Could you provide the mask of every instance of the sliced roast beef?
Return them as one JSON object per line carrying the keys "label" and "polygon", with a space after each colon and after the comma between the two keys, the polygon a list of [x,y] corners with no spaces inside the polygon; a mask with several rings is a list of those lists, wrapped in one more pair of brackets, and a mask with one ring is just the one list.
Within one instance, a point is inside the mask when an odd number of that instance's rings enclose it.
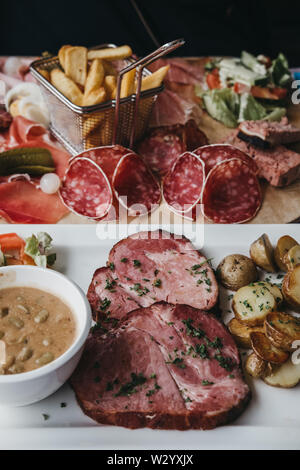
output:
{"label": "sliced roast beef", "polygon": [[81,408],[88,416],[100,423],[117,425],[133,428],[145,427],[165,429],[210,429],[229,422],[236,418],[244,409],[250,398],[250,391],[242,376],[238,351],[232,338],[225,327],[211,315],[203,311],[184,305],[176,305],[160,302],[146,308],[142,308],[130,313],[118,327],[103,335],[97,330],[89,336],[79,366],[70,380]]}
{"label": "sliced roast beef", "polygon": [[285,147],[280,145],[267,149],[258,148],[240,139],[236,130],[227,140],[226,142],[235,146],[252,157],[253,157],[258,167],[259,171],[258,173],[259,177],[266,179],[272,186],[281,187],[287,186],[297,180],[300,176],[300,154]]}
{"label": "sliced roast beef", "polygon": [[243,140],[259,147],[266,147],[281,144],[286,144],[300,141],[300,129],[288,123],[288,119],[285,117],[279,122],[274,122],[262,120],[256,121],[245,121],[240,124],[238,137]]}

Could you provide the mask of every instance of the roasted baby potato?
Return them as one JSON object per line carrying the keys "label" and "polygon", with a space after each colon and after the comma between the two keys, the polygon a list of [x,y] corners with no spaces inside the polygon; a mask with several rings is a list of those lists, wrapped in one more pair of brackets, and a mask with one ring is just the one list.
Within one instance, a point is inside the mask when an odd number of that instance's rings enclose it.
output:
{"label": "roasted baby potato", "polygon": [[262,287],[268,290],[273,296],[276,302],[277,306],[278,306],[282,303],[283,299],[283,295],[280,288],[278,286],[267,281],[259,281],[252,284],[250,285],[256,289],[262,288]]}
{"label": "roasted baby potato", "polygon": [[299,383],[300,379],[300,364],[293,364],[291,357],[290,359],[280,366],[273,371],[263,377],[264,382],[271,386],[285,388],[291,388],[295,386]]}
{"label": "roasted baby potato", "polygon": [[255,264],[249,257],[239,254],[233,254],[225,257],[220,263],[217,268],[217,274],[218,278],[224,287],[235,291],[242,287],[243,287],[258,279],[258,274],[257,269]]}
{"label": "roasted baby potato", "polygon": [[287,235],[280,237],[278,241],[275,249],[274,254],[275,261],[278,267],[283,271],[287,271],[287,267],[283,261],[283,259],[285,255],[293,246],[298,245],[297,241],[291,237]]}
{"label": "roasted baby potato", "polygon": [[245,368],[248,374],[255,378],[259,378],[263,376],[264,375],[267,368],[267,363],[253,352],[248,356],[245,364]]}
{"label": "roasted baby potato", "polygon": [[285,276],[283,280],[282,287],[282,292],[285,299],[289,305],[296,311],[300,311],[300,266],[296,266],[293,270],[288,272]]}
{"label": "roasted baby potato", "polygon": [[239,321],[235,318],[232,318],[228,324],[228,328],[230,332],[235,340],[238,346],[248,349],[252,347],[251,346],[250,333],[254,331],[259,331],[263,332],[264,330],[263,326],[251,327],[247,326],[246,324]]}
{"label": "roasted baby potato", "polygon": [[285,351],[283,351],[273,346],[269,339],[264,335],[266,334],[259,332],[251,332],[250,336],[252,348],[256,355],[266,362],[277,364],[281,364],[287,361],[290,355]]}
{"label": "roasted baby potato", "polygon": [[300,264],[300,245],[295,245],[284,255],[283,259],[283,263],[286,267],[288,271],[292,270],[293,269],[298,265]]}
{"label": "roasted baby potato", "polygon": [[268,272],[276,272],[277,270],[274,262],[273,253],[273,248],[267,234],[262,234],[256,241],[251,244],[250,249],[250,256],[256,265]]}
{"label": "roasted baby potato", "polygon": [[278,348],[287,351],[291,351],[293,342],[300,339],[300,318],[296,318],[289,314],[275,311],[277,312],[270,312],[266,317],[264,326],[266,335],[273,345]]}
{"label": "roasted baby potato", "polygon": [[233,298],[232,306],[236,319],[249,326],[263,325],[266,315],[277,307],[276,300],[270,290],[263,285],[258,285],[261,283],[254,283],[257,285],[251,285],[243,287],[236,292]]}

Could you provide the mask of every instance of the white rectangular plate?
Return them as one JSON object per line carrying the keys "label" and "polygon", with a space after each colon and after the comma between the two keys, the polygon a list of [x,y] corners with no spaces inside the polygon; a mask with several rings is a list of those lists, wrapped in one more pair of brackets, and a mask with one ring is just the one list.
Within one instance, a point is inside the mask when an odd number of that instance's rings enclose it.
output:
{"label": "white rectangular plate", "polygon": [[[300,386],[290,389],[282,389],[269,387],[260,380],[250,381],[253,396],[250,404],[238,420],[232,424],[209,431],[165,431],[145,429],[131,430],[119,427],[98,425],[83,414],[77,404],[71,389],[66,385],[49,398],[30,406],[15,408],[0,407],[0,448],[7,449],[187,449],[300,449]],[[95,269],[106,264],[108,252],[116,240],[99,240],[96,234],[96,226],[72,225],[29,226],[17,225],[9,229],[25,237],[42,230],[50,233],[53,238],[58,258],[56,269],[64,273],[77,283],[86,291]],[[300,241],[300,230],[298,225],[227,225],[206,225],[204,231],[204,254],[212,260],[214,268],[225,255],[235,253],[248,254],[250,243],[263,233],[267,232],[274,245],[280,236],[288,234]],[[0,234],[8,231],[8,225],[0,225]],[[49,419],[44,421],[43,414],[49,415]],[[67,407],[61,407],[60,403],[66,403]]]}

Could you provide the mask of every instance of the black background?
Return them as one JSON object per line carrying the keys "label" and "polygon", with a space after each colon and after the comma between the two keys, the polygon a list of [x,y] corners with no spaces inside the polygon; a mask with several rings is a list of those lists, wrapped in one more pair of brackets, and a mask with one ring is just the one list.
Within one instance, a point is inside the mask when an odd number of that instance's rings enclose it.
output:
{"label": "black background", "polygon": [[[292,67],[300,64],[300,1],[238,0],[203,1],[199,0],[135,0],[160,44],[179,37],[186,38],[186,45],[176,51],[176,55],[196,56],[207,55],[237,55],[244,49],[253,53],[263,53],[275,56],[280,50],[286,54]],[[112,42],[120,45],[128,42],[138,55],[144,55],[157,47],[145,30],[130,0],[90,0],[72,1],[54,0],[46,2],[42,0],[4,0],[0,10],[1,21],[0,28],[0,55],[38,55],[45,50],[55,53],[64,44],[92,46],[106,42]]]}

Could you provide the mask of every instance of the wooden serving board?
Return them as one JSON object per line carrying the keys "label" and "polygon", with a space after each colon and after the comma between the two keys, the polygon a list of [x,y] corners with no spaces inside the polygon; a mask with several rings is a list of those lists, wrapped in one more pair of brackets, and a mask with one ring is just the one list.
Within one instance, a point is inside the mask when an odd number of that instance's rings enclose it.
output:
{"label": "wooden serving board", "polygon": [[[262,205],[256,217],[249,222],[252,224],[281,224],[293,222],[300,217],[300,180],[292,184],[285,188],[276,188],[261,180],[263,199]],[[213,119],[203,110],[200,126],[207,136],[210,143],[216,143],[224,141],[233,130],[226,127],[221,123]],[[69,213],[58,222],[60,224],[93,224],[95,222],[74,214]],[[291,105],[288,109],[288,114],[289,122],[300,128],[300,105]],[[159,223],[163,223],[163,221],[169,221],[170,212],[163,202],[160,207],[156,212],[154,218]],[[188,58],[193,62],[203,65],[207,59],[203,58]],[[146,223],[150,220],[146,217],[137,219],[136,223]],[[180,223],[181,218],[172,214],[175,223]],[[292,148],[300,153],[300,143]],[[6,223],[5,220],[0,218],[0,223]],[[196,222],[203,222],[202,218]],[[135,222],[132,218],[129,222]]]}

